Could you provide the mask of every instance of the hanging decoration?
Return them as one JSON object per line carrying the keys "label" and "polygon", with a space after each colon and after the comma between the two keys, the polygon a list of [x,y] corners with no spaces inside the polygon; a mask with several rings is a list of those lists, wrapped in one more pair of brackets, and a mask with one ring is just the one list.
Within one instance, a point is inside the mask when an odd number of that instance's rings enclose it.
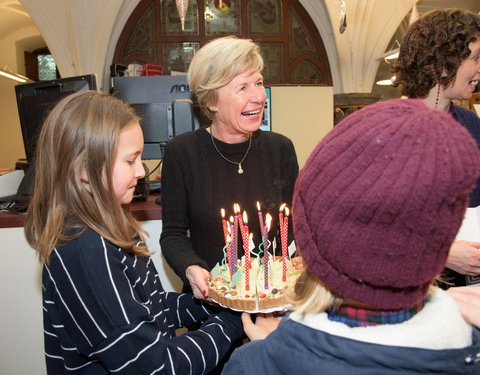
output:
{"label": "hanging decoration", "polygon": [[340,21],[339,32],[342,34],[345,30],[347,26],[346,15],[346,5],[344,0],[342,0],[340,3]]}
{"label": "hanging decoration", "polygon": [[177,10],[181,23],[182,31],[184,31],[185,20],[188,7],[188,0],[176,0],[176,4]]}

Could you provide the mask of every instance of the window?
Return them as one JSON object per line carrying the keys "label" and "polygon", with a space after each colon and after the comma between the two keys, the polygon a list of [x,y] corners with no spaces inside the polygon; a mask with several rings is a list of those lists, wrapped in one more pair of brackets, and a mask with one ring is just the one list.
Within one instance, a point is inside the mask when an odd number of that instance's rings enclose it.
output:
{"label": "window", "polygon": [[321,84],[332,85],[332,79],[325,49],[317,29],[301,4],[296,0],[224,0],[221,7],[218,0],[207,0],[189,1],[186,17],[182,28],[174,0],[141,0],[127,22],[116,46],[113,64],[127,65],[133,63],[141,64],[152,63],[163,65],[164,75],[174,71],[186,72],[192,57],[199,48],[211,39],[221,36],[232,35],[251,39],[260,44],[265,63],[264,75],[266,84]]}
{"label": "window", "polygon": [[47,48],[44,48],[33,51],[32,53],[25,51],[24,56],[25,56],[26,76],[31,79],[37,81],[46,80],[50,80],[55,79],[60,77],[59,73],[57,69],[55,61],[53,57]]}

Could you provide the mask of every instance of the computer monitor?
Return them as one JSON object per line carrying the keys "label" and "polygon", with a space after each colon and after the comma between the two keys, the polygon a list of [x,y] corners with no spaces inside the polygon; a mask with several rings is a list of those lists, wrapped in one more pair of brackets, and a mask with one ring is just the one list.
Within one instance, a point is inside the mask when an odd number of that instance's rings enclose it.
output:
{"label": "computer monitor", "polygon": [[264,131],[271,131],[271,88],[269,87],[265,87],[265,89],[267,96],[263,114],[261,122],[260,129]]}
{"label": "computer monitor", "polygon": [[127,77],[113,77],[113,94],[134,107],[141,118],[140,124],[142,128],[144,137],[144,149],[142,155],[142,160],[162,159],[165,146],[174,136],[197,129],[208,121],[202,114],[194,96],[188,85],[187,76],[149,76]]}
{"label": "computer monitor", "polygon": [[49,80],[17,85],[15,86],[16,98],[27,163],[31,163],[35,154],[36,143],[44,120],[49,112],[59,100],[78,91],[97,90],[95,74]]}

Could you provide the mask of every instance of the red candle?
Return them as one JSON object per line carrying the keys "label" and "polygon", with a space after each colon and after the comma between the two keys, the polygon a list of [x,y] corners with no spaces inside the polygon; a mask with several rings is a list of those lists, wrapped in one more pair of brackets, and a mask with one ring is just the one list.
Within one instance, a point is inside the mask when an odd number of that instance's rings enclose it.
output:
{"label": "red candle", "polygon": [[224,236],[225,244],[228,245],[228,241],[227,239],[228,235],[228,231],[227,222],[225,219],[225,211],[222,207],[221,212],[222,220],[223,232]]}
{"label": "red candle", "polygon": [[248,292],[249,288],[249,274],[250,264],[249,243],[248,227],[247,220],[247,216],[245,210],[243,214],[244,215],[243,224],[244,222],[243,229],[241,232],[244,251],[244,255],[245,263],[244,267],[245,277],[245,283],[246,287],[245,288]]}
{"label": "red candle", "polygon": [[279,210],[279,226],[280,234],[282,233],[283,221],[283,211],[286,205],[284,202],[280,207]]}

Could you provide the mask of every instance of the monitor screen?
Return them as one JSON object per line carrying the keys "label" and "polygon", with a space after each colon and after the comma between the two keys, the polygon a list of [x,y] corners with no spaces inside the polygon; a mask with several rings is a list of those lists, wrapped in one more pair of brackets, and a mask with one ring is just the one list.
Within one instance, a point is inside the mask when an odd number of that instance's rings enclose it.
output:
{"label": "monitor screen", "polygon": [[271,131],[271,88],[269,87],[265,87],[265,92],[266,90],[267,97],[261,122],[260,129],[264,131]]}
{"label": "monitor screen", "polygon": [[113,94],[134,107],[141,118],[141,125],[144,136],[144,147],[142,159],[162,159],[165,146],[174,136],[197,129],[208,121],[201,112],[193,94],[189,88],[186,75],[178,76],[150,76],[128,77],[113,77]]}
{"label": "monitor screen", "polygon": [[30,164],[34,156],[37,140],[39,134],[44,120],[50,111],[59,100],[78,91],[96,90],[96,79],[94,74],[81,76],[64,78],[58,79],[18,85],[15,86],[16,96],[20,122],[24,145],[27,162]]}

